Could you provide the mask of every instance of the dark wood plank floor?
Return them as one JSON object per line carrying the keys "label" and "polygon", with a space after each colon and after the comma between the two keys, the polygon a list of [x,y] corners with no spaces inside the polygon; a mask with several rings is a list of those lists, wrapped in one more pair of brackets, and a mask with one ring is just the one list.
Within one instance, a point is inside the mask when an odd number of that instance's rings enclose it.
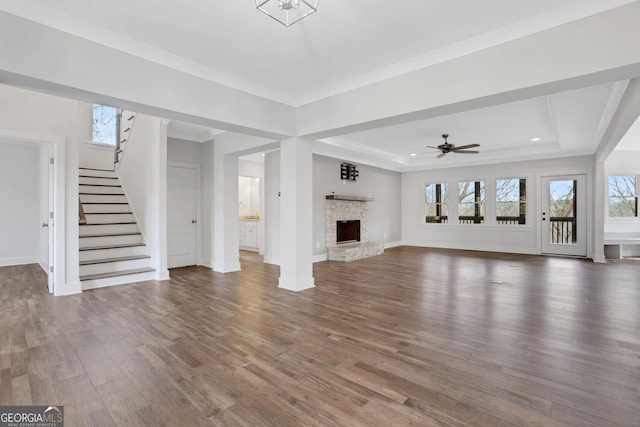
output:
{"label": "dark wood plank floor", "polygon": [[242,252],[243,271],[224,275],[199,267],[171,270],[171,282],[147,282],[86,292],[77,296],[53,297],[46,294],[45,279],[38,266],[0,267],[0,405],[64,404],[67,426],[306,425],[419,426],[640,426],[640,261],[595,264],[587,260],[438,250],[405,247],[388,250],[384,255],[351,263],[323,262],[313,266],[317,287],[297,294],[277,289],[278,267],[262,264],[256,254]]}

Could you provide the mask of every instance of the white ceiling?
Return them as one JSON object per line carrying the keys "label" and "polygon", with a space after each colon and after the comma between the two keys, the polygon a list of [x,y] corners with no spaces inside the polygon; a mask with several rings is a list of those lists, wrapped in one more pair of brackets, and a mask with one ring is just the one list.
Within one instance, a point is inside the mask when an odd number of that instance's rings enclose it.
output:
{"label": "white ceiling", "polygon": [[[239,89],[291,105],[296,106],[553,27],[637,0],[400,0],[320,0],[318,12],[287,28],[256,10],[254,0],[110,0],[3,0],[0,6],[6,11],[171,67]],[[498,159],[525,159],[593,153],[610,107],[615,104],[616,83],[604,85],[395,126],[324,139],[330,151],[366,154],[371,163],[397,170],[407,170],[457,164],[494,162]],[[411,159],[410,153],[425,153],[427,145],[438,145],[444,132],[451,134],[450,142],[459,145],[479,142],[481,154],[475,155],[449,154],[436,162],[434,154],[423,154]],[[218,131],[172,122],[169,136],[200,141],[208,139]],[[541,137],[541,142],[531,143],[533,137]]]}

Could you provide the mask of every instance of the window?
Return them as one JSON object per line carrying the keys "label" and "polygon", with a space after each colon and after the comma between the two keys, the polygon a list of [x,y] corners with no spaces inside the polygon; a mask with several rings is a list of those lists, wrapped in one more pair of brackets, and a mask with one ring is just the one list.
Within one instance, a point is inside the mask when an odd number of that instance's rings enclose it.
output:
{"label": "window", "polygon": [[608,176],[609,215],[611,217],[638,217],[638,182],[639,184],[638,176],[628,175]]}
{"label": "window", "polygon": [[425,219],[426,223],[448,223],[448,200],[447,183],[439,183],[437,184],[427,184],[425,187]]}
{"label": "window", "polygon": [[526,223],[526,179],[517,178],[511,179],[502,179],[496,180],[496,223],[500,225],[522,225]]}
{"label": "window", "polygon": [[116,145],[116,133],[117,113],[116,108],[95,104],[93,104],[92,115],[92,142],[100,144]]}
{"label": "window", "polygon": [[460,224],[484,224],[484,212],[485,194],[484,181],[467,181],[458,183],[458,215]]}

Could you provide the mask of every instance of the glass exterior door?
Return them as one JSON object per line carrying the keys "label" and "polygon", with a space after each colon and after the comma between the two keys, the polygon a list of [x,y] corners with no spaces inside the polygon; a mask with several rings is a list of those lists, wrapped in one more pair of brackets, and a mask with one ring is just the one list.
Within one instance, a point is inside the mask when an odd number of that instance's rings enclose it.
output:
{"label": "glass exterior door", "polygon": [[572,175],[568,176],[542,177],[542,202],[541,225],[542,253],[553,254],[575,256],[586,256],[586,175]]}

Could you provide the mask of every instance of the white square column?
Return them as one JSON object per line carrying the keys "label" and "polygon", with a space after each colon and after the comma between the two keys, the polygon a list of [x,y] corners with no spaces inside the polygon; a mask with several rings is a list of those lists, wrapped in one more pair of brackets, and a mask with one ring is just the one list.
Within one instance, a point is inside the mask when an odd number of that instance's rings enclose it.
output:
{"label": "white square column", "polygon": [[238,179],[238,157],[224,154],[214,142],[214,152],[213,207],[213,231],[212,244],[213,270],[217,272],[226,273],[240,270],[239,253]]}
{"label": "white square column", "polygon": [[312,196],[313,190],[312,167],[312,141],[296,138],[281,141],[280,157],[280,178],[281,182],[280,209],[280,269],[279,288],[295,291],[300,291],[314,287],[312,247]]}

